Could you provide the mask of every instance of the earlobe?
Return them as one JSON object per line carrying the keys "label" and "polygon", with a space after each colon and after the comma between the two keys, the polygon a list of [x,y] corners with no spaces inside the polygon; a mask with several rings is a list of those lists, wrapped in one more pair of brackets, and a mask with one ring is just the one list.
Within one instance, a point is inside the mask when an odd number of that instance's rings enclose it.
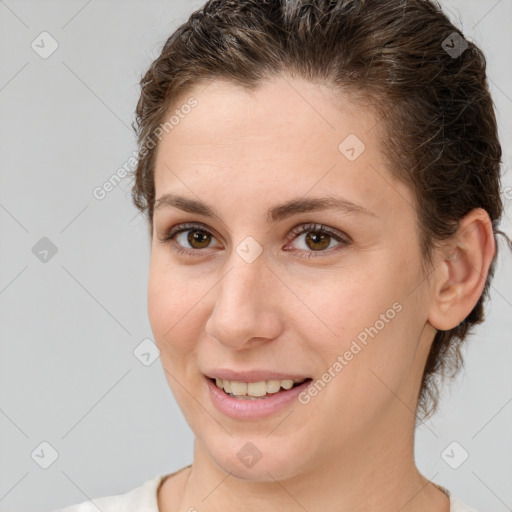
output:
{"label": "earlobe", "polygon": [[470,313],[480,298],[486,281],[489,268],[496,251],[495,242],[491,221],[486,211],[477,207],[467,214],[461,221],[457,233],[440,250],[436,265],[429,322],[438,330],[449,330],[460,324]]}

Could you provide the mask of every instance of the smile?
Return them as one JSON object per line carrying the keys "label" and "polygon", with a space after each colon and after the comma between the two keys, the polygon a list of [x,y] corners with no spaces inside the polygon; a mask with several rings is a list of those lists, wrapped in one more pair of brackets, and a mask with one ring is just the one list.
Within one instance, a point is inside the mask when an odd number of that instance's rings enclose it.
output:
{"label": "smile", "polygon": [[222,414],[236,420],[249,421],[260,420],[283,411],[292,405],[297,399],[298,395],[306,389],[312,382],[312,378],[304,378],[296,381],[292,379],[246,382],[238,380],[228,380],[205,376],[204,380],[211,403]]}
{"label": "smile", "polygon": [[269,395],[278,393],[282,390],[289,390],[294,387],[299,385],[307,380],[312,380],[307,378],[296,380],[287,379],[285,380],[272,380],[253,382],[232,381],[223,379],[210,379],[215,383],[217,387],[221,389],[227,394],[232,397],[240,399],[253,400],[264,399]]}

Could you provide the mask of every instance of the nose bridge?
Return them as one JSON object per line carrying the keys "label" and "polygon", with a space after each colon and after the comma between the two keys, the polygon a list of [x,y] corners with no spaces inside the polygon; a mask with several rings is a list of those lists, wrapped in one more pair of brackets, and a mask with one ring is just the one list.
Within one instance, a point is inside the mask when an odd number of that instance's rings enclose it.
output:
{"label": "nose bridge", "polygon": [[273,304],[275,299],[268,288],[271,273],[267,267],[262,253],[255,256],[255,247],[249,240],[245,246],[243,241],[232,253],[226,265],[226,271],[218,285],[213,309],[206,325],[206,332],[223,344],[228,344],[234,347],[241,346],[247,341],[254,338],[264,338],[271,339],[278,335],[278,322],[276,309]]}

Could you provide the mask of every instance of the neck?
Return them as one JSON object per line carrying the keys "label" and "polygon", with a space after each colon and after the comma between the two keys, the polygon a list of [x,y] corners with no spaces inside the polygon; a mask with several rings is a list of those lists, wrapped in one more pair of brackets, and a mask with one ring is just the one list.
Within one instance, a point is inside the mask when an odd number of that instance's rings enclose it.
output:
{"label": "neck", "polygon": [[414,461],[414,421],[408,421],[408,431],[398,430],[395,425],[404,425],[404,418],[396,418],[397,414],[413,416],[404,407],[390,414],[386,429],[381,423],[378,435],[367,432],[361,432],[340,450],[333,450],[325,457],[319,460],[315,467],[281,480],[255,481],[238,478],[220,468],[210,456],[201,441],[195,439],[193,464],[182,483],[179,491],[164,501],[169,504],[168,510],[194,510],[191,506],[202,512],[229,512],[243,510],[249,512],[266,512],[270,508],[286,512],[297,512],[321,510],[325,512],[360,512],[377,509],[382,512],[424,512],[428,511],[449,512],[449,498],[417,470]]}

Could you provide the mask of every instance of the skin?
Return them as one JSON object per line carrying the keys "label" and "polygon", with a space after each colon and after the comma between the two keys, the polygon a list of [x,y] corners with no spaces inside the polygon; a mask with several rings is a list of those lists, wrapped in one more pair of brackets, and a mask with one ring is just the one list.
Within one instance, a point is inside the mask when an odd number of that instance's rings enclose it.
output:
{"label": "skin", "polygon": [[[193,96],[199,104],[159,143],[155,169],[156,199],[169,192],[208,203],[216,210],[221,220],[165,206],[154,211],[148,295],[149,317],[168,383],[195,437],[192,466],[165,480],[157,493],[161,512],[198,511],[369,511],[449,511],[449,498],[416,469],[414,458],[414,420],[423,369],[436,329],[451,329],[468,315],[480,296],[495,249],[488,213],[476,208],[464,218],[456,237],[435,251],[435,266],[429,280],[423,276],[413,194],[404,184],[393,179],[383,164],[378,118],[372,110],[322,86],[284,75],[265,82],[251,92],[222,79],[187,91],[178,106]],[[320,378],[366,327],[372,326],[396,302],[402,308],[335,377],[306,405],[295,402],[283,411],[258,421],[235,420],[223,415],[212,405],[202,372],[211,368],[267,369]],[[267,223],[268,208],[296,197],[323,197],[327,195],[346,198],[371,211],[374,215],[351,215],[334,210],[301,213],[275,223]],[[290,230],[305,223],[323,224],[350,238],[348,246],[328,237],[328,247],[320,250],[302,234],[293,236]],[[189,230],[168,243],[161,242],[172,227],[182,223],[199,223],[212,234],[203,244],[186,242]],[[351,162],[337,148],[348,134],[355,134],[365,145],[365,151]],[[250,235],[264,251],[250,264],[238,255],[236,247]],[[253,443],[263,455],[253,467],[245,467],[236,454],[247,442]],[[172,248],[181,246],[200,255],[177,255]],[[312,258],[298,256],[313,252]]]}

